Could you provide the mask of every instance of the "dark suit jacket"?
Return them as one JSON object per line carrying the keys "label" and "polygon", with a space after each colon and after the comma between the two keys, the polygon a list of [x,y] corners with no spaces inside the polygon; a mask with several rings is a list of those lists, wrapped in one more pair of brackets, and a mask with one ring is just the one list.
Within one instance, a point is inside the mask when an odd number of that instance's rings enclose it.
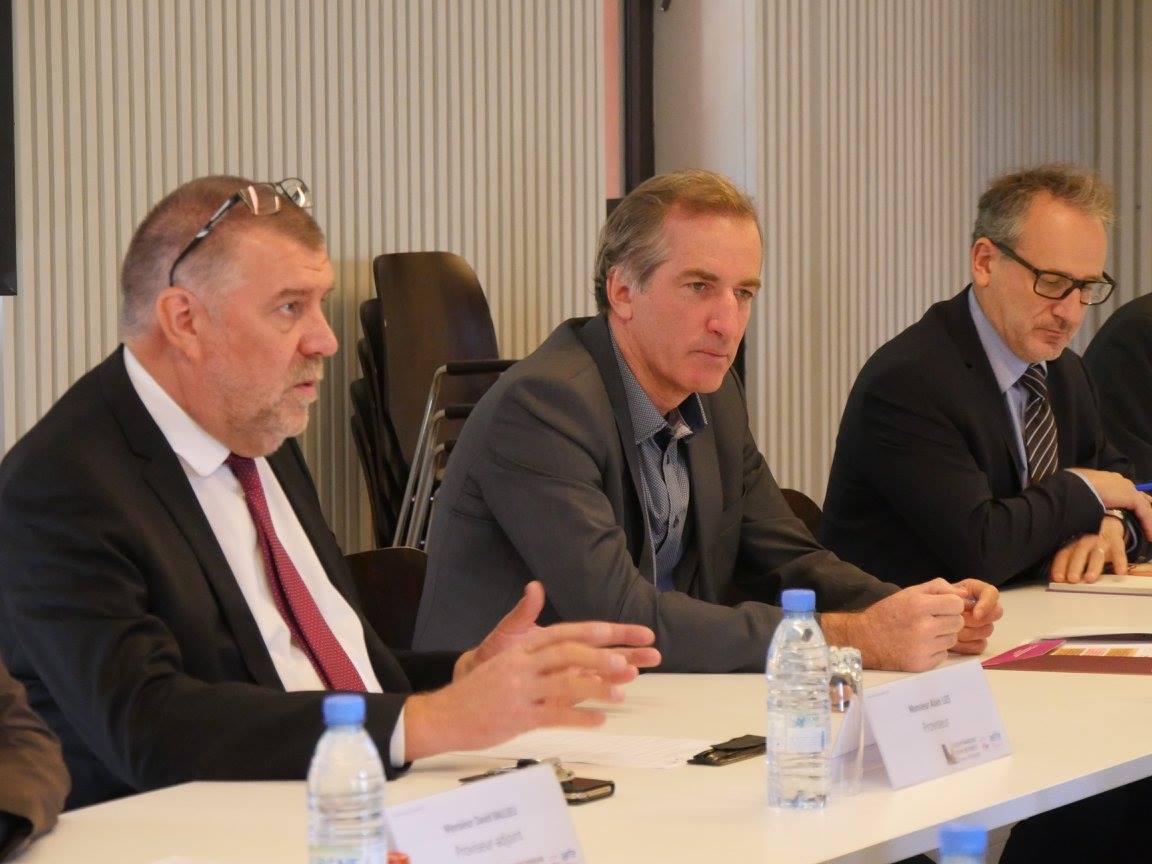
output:
{"label": "dark suit jacket", "polygon": [[654,629],[667,671],[724,671],[762,669],[767,645],[782,613],[773,605],[782,587],[813,587],[821,610],[862,608],[896,590],[842,562],[820,547],[787,506],[749,431],[743,391],[731,372],[717,393],[701,396],[709,425],[686,444],[692,496],[686,550],[674,576],[678,591],[659,593],[653,585],[653,559],[642,508],[639,464],[626,397],[604,317],[563,323],[538,350],[505,373],[474,409],[452,454],[436,504],[428,541],[429,565],[415,637],[416,647],[452,648],[469,643],[512,607],[527,581],[540,578],[547,590],[546,619],[602,619],[640,623]]}
{"label": "dark suit jacket", "polygon": [[[973,577],[999,585],[1013,578],[1043,575],[1049,558],[1073,536],[1098,530],[1104,512],[1093,492],[1081,479],[1063,470],[1026,490],[1021,487],[1010,414],[972,320],[966,290],[950,300],[934,304],[921,320],[879,349],[863,367],[851,391],[842,417],[824,508],[820,539],[841,556],[889,581],[908,586],[939,576],[953,581]],[[1067,349],[1048,366],[1048,386],[1059,437],[1059,462],[1062,467],[1086,467],[1129,473],[1128,461],[1105,440],[1095,394],[1079,357]]]}
{"label": "dark suit jacket", "polygon": [[[258,629],[178,459],[134,391],[119,350],[77,382],[0,463],[0,645],[14,675],[25,683],[31,703],[61,738],[74,785],[69,807],[194,779],[303,779],[321,728],[321,692],[285,692]],[[385,694],[368,697],[368,729],[384,749],[409,689],[448,679],[453,657],[394,657],[364,621],[368,652]],[[337,542],[325,522],[299,447],[291,440],[268,459],[332,581],[357,610],[359,604]]]}
{"label": "dark suit jacket", "polygon": [[62,757],[59,742],[28,706],[23,687],[10,676],[4,665],[0,662],[0,813],[20,818],[11,836],[0,836],[0,859],[5,858],[8,851],[27,837],[40,835],[53,826],[62,807],[69,788],[69,780]]}
{"label": "dark suit jacket", "polygon": [[1126,303],[1114,312],[1092,340],[1084,356],[1084,360],[1099,394],[1104,427],[1111,441],[1133,462],[1137,482],[1152,482],[1152,294],[1146,294]]}

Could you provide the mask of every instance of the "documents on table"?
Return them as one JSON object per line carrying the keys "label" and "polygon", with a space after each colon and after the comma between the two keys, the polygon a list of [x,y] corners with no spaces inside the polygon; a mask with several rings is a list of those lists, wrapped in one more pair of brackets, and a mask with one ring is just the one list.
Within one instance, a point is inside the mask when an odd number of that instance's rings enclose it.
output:
{"label": "documents on table", "polygon": [[470,751],[472,755],[509,759],[557,757],[564,764],[588,764],[613,767],[665,769],[684,765],[691,756],[710,747],[713,742],[703,739],[688,739],[600,733],[576,730],[542,729],[526,733],[498,746],[478,751]]}
{"label": "documents on table", "polygon": [[1126,594],[1137,595],[1152,595],[1152,567],[1146,565],[1133,565],[1128,575],[1103,574],[1094,582],[1065,583],[1052,582],[1048,583],[1048,590],[1062,592]]}

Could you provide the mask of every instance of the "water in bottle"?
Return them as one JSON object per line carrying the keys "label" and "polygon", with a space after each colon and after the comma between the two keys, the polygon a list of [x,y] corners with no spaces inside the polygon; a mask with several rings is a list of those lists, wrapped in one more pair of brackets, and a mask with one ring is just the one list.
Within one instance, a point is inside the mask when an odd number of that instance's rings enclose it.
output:
{"label": "water in bottle", "polygon": [[782,592],[783,619],[777,627],[768,651],[766,668],[768,721],[767,730],[768,799],[770,805],[790,809],[816,809],[825,806],[829,790],[829,747],[831,726],[829,692],[829,651],[822,632],[814,616],[815,596],[812,590],[793,589]]}
{"label": "water in bottle", "polygon": [[988,843],[988,833],[986,829],[975,825],[960,823],[952,823],[941,826],[939,833],[940,864],[984,864]]}
{"label": "water in bottle", "polygon": [[378,751],[363,726],[365,715],[365,697],[357,694],[337,694],[326,697],[323,704],[324,719],[327,727],[316,748],[307,778],[309,814],[309,864],[386,864],[391,843],[384,811],[385,777]]}

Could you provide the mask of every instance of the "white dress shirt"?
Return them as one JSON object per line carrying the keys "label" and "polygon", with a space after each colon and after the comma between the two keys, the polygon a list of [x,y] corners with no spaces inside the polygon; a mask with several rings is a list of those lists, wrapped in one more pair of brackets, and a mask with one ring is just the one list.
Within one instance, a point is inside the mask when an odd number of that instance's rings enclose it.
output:
{"label": "white dress shirt", "polygon": [[[326,688],[304,650],[292,640],[290,630],[277,609],[265,571],[263,559],[241,485],[224,462],[231,451],[200,427],[167,393],[125,345],[124,358],[128,377],[146,408],[174,450],[252,614],[282,684],[287,691],[322,690]],[[265,457],[254,459],[276,533],[328,625],[353,664],[368,692],[383,692],[368,656],[363,629],[358,615],[330,581],[296,515]],[[394,766],[404,764],[403,716],[401,712],[390,743],[389,755]]]}

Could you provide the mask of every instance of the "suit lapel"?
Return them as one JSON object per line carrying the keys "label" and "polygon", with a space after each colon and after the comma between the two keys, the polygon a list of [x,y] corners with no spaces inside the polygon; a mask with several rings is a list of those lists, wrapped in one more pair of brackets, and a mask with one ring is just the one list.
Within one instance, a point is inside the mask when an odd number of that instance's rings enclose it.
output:
{"label": "suit lapel", "polygon": [[715,585],[716,581],[711,572],[712,548],[716,538],[718,524],[723,505],[720,470],[714,432],[715,422],[713,400],[702,396],[709,423],[705,429],[688,439],[686,448],[691,490],[691,507],[695,523],[695,542],[698,558],[698,565],[691,573],[683,574],[685,584],[676,584],[677,589],[693,595],[692,577],[699,579],[702,574],[704,584]]}
{"label": "suit lapel", "polygon": [[1066,348],[1058,359],[1047,364],[1048,373],[1047,380],[1050,402],[1057,430],[1059,466],[1076,466],[1080,458],[1077,434],[1078,430],[1073,403],[1073,396],[1069,383],[1067,371],[1071,352]]}
{"label": "suit lapel", "polygon": [[279,689],[283,687],[255,621],[223,553],[176,456],[138,396],[127,375],[121,348],[100,365],[101,386],[130,448],[143,460],[142,475],[189,544],[201,566],[219,607],[233,634],[253,680],[258,684]]}
{"label": "suit lapel", "polygon": [[639,516],[642,541],[638,566],[642,577],[650,583],[654,580],[655,566],[653,549],[644,506],[645,496],[641,487],[640,458],[627,400],[615,355],[611,343],[606,319],[602,314],[589,320],[578,332],[579,338],[597,365],[612,408],[629,475],[633,501]]}
{"label": "suit lapel", "polygon": [[355,609],[359,609],[359,600],[341,552],[324,518],[314,492],[314,487],[304,465],[303,458],[295,441],[290,438],[280,449],[268,457],[268,462],[291,505],[320,562],[329,578],[341,594]]}
{"label": "suit lapel", "polygon": [[971,373],[979,404],[971,406],[971,414],[988,419],[992,434],[996,435],[1005,448],[1006,455],[1014,469],[1014,485],[1019,487],[1019,477],[1026,467],[1021,465],[1012,419],[1005,397],[1001,392],[986,352],[980,340],[968,306],[968,293],[973,290],[969,285],[963,292],[942,304],[946,330],[957,348],[963,362]]}

